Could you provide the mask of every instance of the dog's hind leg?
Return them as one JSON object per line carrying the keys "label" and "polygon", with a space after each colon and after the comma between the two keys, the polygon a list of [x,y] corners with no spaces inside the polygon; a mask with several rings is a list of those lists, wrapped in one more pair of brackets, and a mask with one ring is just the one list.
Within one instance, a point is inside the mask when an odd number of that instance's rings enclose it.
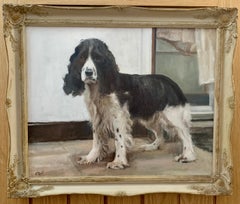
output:
{"label": "dog's hind leg", "polygon": [[183,150],[182,154],[179,155],[175,157],[175,161],[181,162],[184,163],[191,162],[196,160],[196,158],[193,147],[191,137],[188,130],[184,127],[182,128],[178,128],[177,133],[178,131],[178,135],[181,139],[183,144]]}
{"label": "dog's hind leg", "polygon": [[190,123],[191,119],[190,108],[188,104],[184,106],[182,106],[170,107],[165,110],[164,109],[164,114],[170,124],[171,128],[175,131],[179,138],[181,139],[183,147],[183,153],[175,157],[175,160],[179,162],[191,162],[196,160],[196,158],[194,150],[191,136],[189,132]]}
{"label": "dog's hind leg", "polygon": [[147,129],[151,130],[153,133],[155,137],[155,140],[150,144],[145,144],[140,146],[139,149],[145,151],[151,151],[159,149],[164,143],[163,131],[164,130],[158,127],[156,130],[148,128]]}
{"label": "dog's hind leg", "polygon": [[151,151],[159,149],[163,146],[165,141],[164,140],[163,133],[164,135],[164,130],[161,125],[162,115],[162,114],[163,113],[159,112],[155,114],[149,119],[147,120],[139,120],[140,123],[147,129],[151,131],[154,135],[155,139],[152,143],[148,144],[141,145],[138,149],[142,150],[143,151]]}

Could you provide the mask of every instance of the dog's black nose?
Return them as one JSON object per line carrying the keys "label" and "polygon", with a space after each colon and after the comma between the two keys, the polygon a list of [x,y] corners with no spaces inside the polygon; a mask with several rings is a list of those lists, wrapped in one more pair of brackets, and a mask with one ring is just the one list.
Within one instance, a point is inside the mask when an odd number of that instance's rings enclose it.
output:
{"label": "dog's black nose", "polygon": [[86,69],[85,73],[87,77],[91,77],[93,74],[93,70],[91,69]]}

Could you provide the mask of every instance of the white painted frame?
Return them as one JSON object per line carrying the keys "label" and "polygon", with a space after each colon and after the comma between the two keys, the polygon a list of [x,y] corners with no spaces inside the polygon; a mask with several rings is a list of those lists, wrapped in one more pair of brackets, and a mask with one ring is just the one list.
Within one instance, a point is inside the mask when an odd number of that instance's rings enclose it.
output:
{"label": "white painted frame", "polygon": [[[7,107],[10,140],[8,168],[8,193],[10,197],[32,197],[59,194],[88,193],[110,195],[132,195],[157,192],[172,192],[214,195],[231,193],[231,181],[232,169],[230,136],[234,105],[234,91],[232,77],[232,63],[236,39],[236,22],[237,10],[233,8],[156,8],[134,7],[65,7],[34,5],[4,5],[4,32],[8,58],[8,81],[6,107]],[[66,177],[58,178],[34,179],[28,176],[28,139],[27,124],[28,120],[27,111],[27,94],[26,73],[27,75],[25,48],[25,30],[27,26],[67,26],[112,27],[147,27],[190,28],[214,28],[217,32],[217,48],[216,53],[218,62],[215,69],[215,89],[214,134],[213,172],[211,176],[190,176],[186,177],[172,176],[148,176],[98,177],[70,178]]]}

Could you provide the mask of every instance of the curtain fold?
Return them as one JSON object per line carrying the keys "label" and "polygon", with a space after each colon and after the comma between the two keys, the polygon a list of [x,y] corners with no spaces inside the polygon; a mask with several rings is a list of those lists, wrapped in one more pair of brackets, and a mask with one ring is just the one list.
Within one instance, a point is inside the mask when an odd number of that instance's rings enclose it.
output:
{"label": "curtain fold", "polygon": [[168,42],[174,46],[178,51],[185,55],[189,55],[197,53],[198,64],[199,78],[199,85],[203,85],[210,84],[214,83],[214,73],[215,61],[216,55],[215,57],[216,45],[216,33],[215,29],[175,29],[161,28],[157,30],[156,37],[164,40]]}

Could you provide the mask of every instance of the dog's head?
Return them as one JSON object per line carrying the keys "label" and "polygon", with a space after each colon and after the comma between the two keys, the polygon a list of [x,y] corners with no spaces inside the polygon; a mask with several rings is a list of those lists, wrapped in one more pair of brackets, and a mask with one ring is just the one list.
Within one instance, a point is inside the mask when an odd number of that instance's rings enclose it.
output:
{"label": "dog's head", "polygon": [[73,96],[80,95],[83,93],[85,85],[86,84],[98,85],[100,93],[109,94],[113,89],[114,83],[116,80],[118,69],[113,55],[105,43],[100,40],[96,39],[85,39],[87,40],[82,40],[80,44],[75,48],[75,51],[70,58],[70,63],[68,67],[68,72],[64,79],[64,86],[63,88],[66,94],[72,94]]}

